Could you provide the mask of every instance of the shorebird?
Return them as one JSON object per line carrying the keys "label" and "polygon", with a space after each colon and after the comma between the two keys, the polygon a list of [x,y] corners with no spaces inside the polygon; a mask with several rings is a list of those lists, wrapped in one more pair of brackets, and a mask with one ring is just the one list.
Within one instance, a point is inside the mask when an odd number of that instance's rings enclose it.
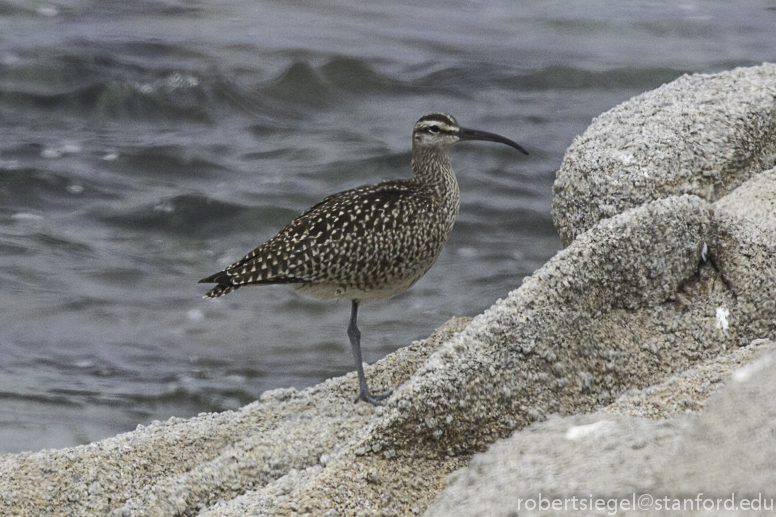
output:
{"label": "shorebird", "polygon": [[450,233],[459,210],[459,187],[447,152],[459,141],[475,140],[498,142],[508,145],[527,155],[527,151],[514,141],[493,133],[461,127],[454,117],[442,112],[422,116],[414,126],[412,134],[412,178],[389,181],[363,186],[331,195],[302,213],[275,236],[224,270],[198,281],[217,284],[203,297],[216,298],[248,285],[289,284],[301,292],[323,299],[351,299],[351,314],[347,331],[359,381],[359,392],[356,400],[378,405],[393,392],[370,394],[363,368],[357,319],[358,308],[361,303],[393,297],[410,288],[434,265]]}

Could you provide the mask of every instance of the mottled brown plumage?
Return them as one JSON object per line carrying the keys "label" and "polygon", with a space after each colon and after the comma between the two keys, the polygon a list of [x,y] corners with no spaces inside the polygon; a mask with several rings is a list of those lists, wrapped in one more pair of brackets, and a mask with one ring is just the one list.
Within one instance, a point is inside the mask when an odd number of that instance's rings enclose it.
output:
{"label": "mottled brown plumage", "polygon": [[[298,289],[321,298],[346,298],[364,301],[389,297],[406,289],[421,277],[432,265],[451,229],[458,207],[457,199],[448,201],[447,207],[434,191],[420,182],[401,180],[362,187],[332,195],[306,211],[284,228],[273,238],[252,251],[239,261],[206,280],[220,283],[206,295],[215,298],[245,285],[280,283],[291,283]],[[409,283],[398,292],[397,286]]]}
{"label": "mottled brown plumage", "polygon": [[360,336],[356,324],[358,304],[365,301],[389,298],[403,292],[419,280],[435,263],[451,231],[459,209],[459,189],[448,155],[449,147],[461,140],[487,140],[505,143],[527,154],[525,150],[515,142],[491,133],[461,128],[452,116],[444,114],[431,114],[421,118],[413,128],[412,178],[368,185],[331,195],[301,214],[273,237],[224,270],[201,280],[217,284],[204,297],[217,298],[244,286],[287,283],[301,291],[320,298],[350,299],[353,303],[349,333],[360,381],[359,399],[376,404],[384,397],[370,394],[363,374],[360,356]]}

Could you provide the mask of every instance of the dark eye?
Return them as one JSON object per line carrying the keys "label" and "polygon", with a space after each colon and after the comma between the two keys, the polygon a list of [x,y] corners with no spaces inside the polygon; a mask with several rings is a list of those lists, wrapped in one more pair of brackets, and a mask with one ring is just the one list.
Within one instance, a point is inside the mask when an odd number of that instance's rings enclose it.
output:
{"label": "dark eye", "polygon": [[435,126],[431,126],[426,130],[429,132],[433,134],[439,133],[440,131],[439,127]]}

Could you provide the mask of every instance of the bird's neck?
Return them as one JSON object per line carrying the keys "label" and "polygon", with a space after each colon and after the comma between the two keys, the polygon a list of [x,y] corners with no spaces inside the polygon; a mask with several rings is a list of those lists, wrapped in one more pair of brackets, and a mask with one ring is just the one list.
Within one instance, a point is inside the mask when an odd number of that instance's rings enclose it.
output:
{"label": "bird's neck", "polygon": [[453,199],[457,200],[459,195],[459,190],[456,178],[450,160],[449,155],[446,149],[432,148],[422,148],[414,147],[412,153],[412,168],[415,181],[421,183],[430,188],[442,199]]}

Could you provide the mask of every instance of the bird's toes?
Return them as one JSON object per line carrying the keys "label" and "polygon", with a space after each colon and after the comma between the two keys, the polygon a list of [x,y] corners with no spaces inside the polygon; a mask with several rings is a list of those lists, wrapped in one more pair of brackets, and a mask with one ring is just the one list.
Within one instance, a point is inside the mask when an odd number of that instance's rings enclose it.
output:
{"label": "bird's toes", "polygon": [[379,394],[372,394],[367,391],[360,391],[359,394],[354,401],[355,404],[360,400],[367,402],[375,406],[384,406],[380,401],[387,399],[393,393],[392,389],[391,391],[385,393]]}
{"label": "bird's toes", "polygon": [[388,392],[380,394],[371,394],[371,398],[372,398],[379,401],[384,400],[388,398],[392,395],[393,391],[393,390],[388,391]]}

